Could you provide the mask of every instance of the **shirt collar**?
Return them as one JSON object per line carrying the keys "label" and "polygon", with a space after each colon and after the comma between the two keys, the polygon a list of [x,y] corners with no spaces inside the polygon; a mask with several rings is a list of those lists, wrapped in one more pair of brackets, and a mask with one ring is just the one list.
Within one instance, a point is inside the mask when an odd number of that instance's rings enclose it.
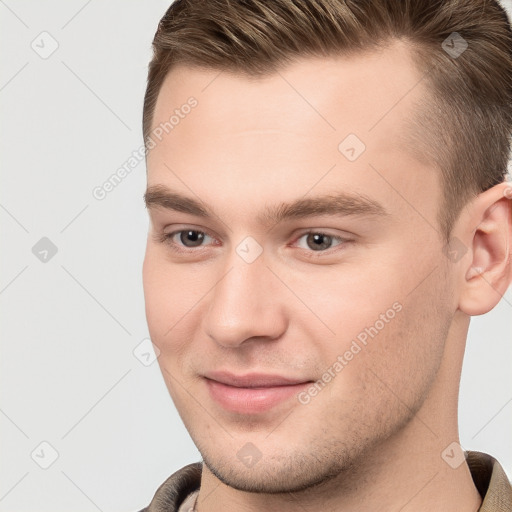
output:
{"label": "shirt collar", "polygon": [[479,512],[508,512],[512,511],[512,486],[504,470],[498,461],[491,456],[485,453],[474,451],[466,451],[466,461],[469,467],[475,486],[481,495],[483,500]]}

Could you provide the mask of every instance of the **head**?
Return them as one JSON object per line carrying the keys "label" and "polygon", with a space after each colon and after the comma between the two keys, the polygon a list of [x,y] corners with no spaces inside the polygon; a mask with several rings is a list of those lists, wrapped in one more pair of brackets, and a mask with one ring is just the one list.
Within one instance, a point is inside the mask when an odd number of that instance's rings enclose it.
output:
{"label": "head", "polygon": [[[162,19],[156,34],[144,105],[143,131],[147,145],[148,189],[146,196],[151,222],[144,268],[146,309],[151,338],[160,351],[159,364],[178,411],[211,472],[230,486],[251,491],[280,492],[307,488],[349,470],[404,431],[422,408],[446,418],[456,413],[456,397],[469,316],[491,310],[510,283],[510,203],[504,191],[512,125],[512,35],[506,15],[497,3],[480,0],[427,2],[378,0],[370,2],[318,0],[302,4],[288,0],[241,2],[210,0],[174,2]],[[267,386],[273,377],[295,383],[275,392],[249,393],[246,402],[231,384],[246,387],[245,380]]]}

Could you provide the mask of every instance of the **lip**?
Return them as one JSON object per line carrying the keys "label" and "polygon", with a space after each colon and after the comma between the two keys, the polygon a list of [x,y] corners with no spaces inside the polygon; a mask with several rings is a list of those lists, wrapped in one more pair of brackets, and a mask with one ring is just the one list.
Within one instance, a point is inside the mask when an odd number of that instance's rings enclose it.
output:
{"label": "lip", "polygon": [[207,387],[211,398],[227,411],[242,414],[255,414],[264,412],[290,399],[312,382],[308,380],[291,378],[277,375],[257,373],[241,375],[235,375],[228,372],[213,372],[204,376]]}

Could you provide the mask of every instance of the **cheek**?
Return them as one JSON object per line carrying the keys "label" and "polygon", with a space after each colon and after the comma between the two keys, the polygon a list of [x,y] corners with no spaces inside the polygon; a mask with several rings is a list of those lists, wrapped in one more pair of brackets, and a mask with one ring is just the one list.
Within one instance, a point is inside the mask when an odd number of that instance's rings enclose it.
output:
{"label": "cheek", "polygon": [[[186,324],[187,311],[191,309],[181,278],[181,272],[173,270],[173,266],[167,263],[150,248],[148,247],[143,267],[143,281],[147,324],[152,341],[160,350],[159,362],[161,367],[170,368],[169,364],[180,350],[180,340],[187,339],[182,329]],[[171,353],[173,358],[168,357]],[[164,375],[167,381],[168,376]]]}
{"label": "cheek", "polygon": [[[319,273],[311,279],[288,281],[301,299],[315,315],[318,321],[308,314],[301,321],[297,315],[294,319],[305,323],[305,319],[315,323],[319,329],[317,334],[312,337],[311,341],[317,340],[317,349],[331,360],[351,349],[352,341],[357,341],[361,347],[375,339],[381,339],[403,313],[401,303],[402,295],[397,287],[397,280],[391,278],[389,272],[383,275],[381,267],[373,273],[370,265],[359,264],[344,268],[334,268],[328,272]],[[359,350],[355,346],[352,355]],[[329,333],[324,327],[329,328]]]}
{"label": "cheek", "polygon": [[334,379],[336,384],[330,388],[334,396],[341,394],[359,395],[364,403],[377,403],[376,398],[394,392],[407,403],[413,403],[426,393],[436,374],[440,364],[451,318],[450,305],[439,297],[449,297],[448,283],[439,273],[433,275],[414,291],[418,281],[415,269],[399,271],[397,266],[396,271],[380,272],[380,282],[375,282],[378,275],[370,270],[360,279],[346,276],[335,285],[326,283],[326,295],[337,299],[324,302],[319,310],[335,334],[329,344],[319,339],[317,349],[321,351],[324,368],[340,377]]}
{"label": "cheek", "polygon": [[384,403],[392,401],[395,409],[401,409],[406,405],[410,410],[417,409],[425,399],[435,379],[442,360],[445,342],[450,323],[450,313],[428,298],[442,293],[441,284],[438,289],[432,289],[423,294],[412,294],[401,299],[402,310],[374,337],[370,339],[362,352],[358,368],[354,367],[355,386],[362,390],[369,402],[376,403],[375,396],[381,396]]}
{"label": "cheek", "polygon": [[[199,274],[185,265],[172,264],[163,257],[159,248],[148,247],[143,266],[143,279],[146,314],[149,327],[157,338],[167,337],[174,329],[187,314],[192,311],[194,306],[204,293],[201,288],[201,280],[198,278]],[[208,285],[203,283],[203,287]]]}

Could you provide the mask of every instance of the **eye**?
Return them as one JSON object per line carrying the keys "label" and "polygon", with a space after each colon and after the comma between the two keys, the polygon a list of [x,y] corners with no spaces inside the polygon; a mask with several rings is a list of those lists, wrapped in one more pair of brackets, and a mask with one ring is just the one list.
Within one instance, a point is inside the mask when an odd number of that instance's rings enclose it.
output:
{"label": "eye", "polygon": [[[173,251],[179,253],[190,253],[205,248],[209,245],[220,245],[214,237],[203,231],[189,228],[190,229],[183,229],[157,235],[158,241],[168,244]],[[351,241],[342,237],[319,231],[310,231],[297,238],[294,244],[299,248],[306,251],[311,256],[315,253],[320,254],[328,251],[333,248],[350,242]]]}
{"label": "eye", "polygon": [[211,236],[202,231],[191,229],[183,229],[185,230],[180,230],[169,233],[163,233],[162,240],[169,244],[178,251],[202,247],[204,242],[210,243],[213,239]]}
{"label": "eye", "polygon": [[335,236],[320,232],[315,232],[311,231],[302,235],[297,241],[299,247],[303,249],[309,249],[317,252],[321,251],[322,252],[341,244],[346,240],[338,236]]}

